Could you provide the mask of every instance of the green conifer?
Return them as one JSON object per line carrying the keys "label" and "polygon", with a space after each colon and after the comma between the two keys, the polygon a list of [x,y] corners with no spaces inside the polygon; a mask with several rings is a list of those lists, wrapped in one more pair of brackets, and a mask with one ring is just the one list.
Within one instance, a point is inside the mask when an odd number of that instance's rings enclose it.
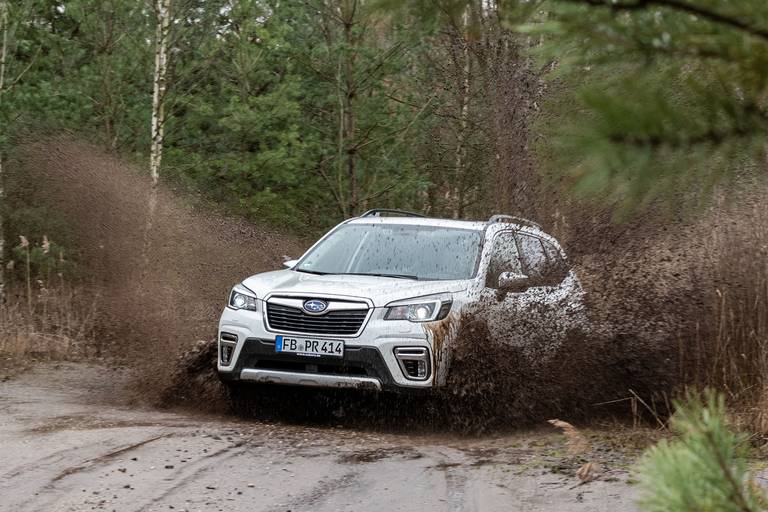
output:
{"label": "green conifer", "polygon": [[663,440],[645,454],[639,465],[640,483],[643,493],[640,504],[647,512],[757,512],[765,509],[766,500],[764,492],[749,478],[746,451],[748,446],[745,436],[735,433],[727,424],[724,396],[710,392],[705,395],[705,406],[698,398],[690,397],[683,403],[679,403],[670,425],[680,437],[671,441]]}

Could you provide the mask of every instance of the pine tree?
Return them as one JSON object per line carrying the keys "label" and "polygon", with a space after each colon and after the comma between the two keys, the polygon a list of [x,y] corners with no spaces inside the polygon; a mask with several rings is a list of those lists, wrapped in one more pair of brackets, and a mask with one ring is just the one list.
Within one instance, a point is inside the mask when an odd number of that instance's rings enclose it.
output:
{"label": "pine tree", "polygon": [[402,104],[395,100],[408,58],[408,46],[415,43],[397,19],[378,9],[375,2],[368,0],[323,0],[308,3],[308,8],[315,12],[319,21],[301,32],[316,43],[302,52],[297,43],[295,56],[306,64],[311,73],[308,77],[317,88],[310,101],[304,103],[312,119],[312,126],[332,151],[323,151],[322,161],[315,167],[334,199],[342,216],[348,217],[368,208],[371,202],[381,202],[384,195],[412,184],[408,171],[412,170],[409,160],[394,150],[402,138],[414,133],[423,113],[420,108]]}
{"label": "pine tree", "polygon": [[762,0],[552,0],[546,3],[546,13],[523,28],[542,37],[540,52],[547,62],[556,62],[563,92],[549,103],[549,122],[543,123],[547,136],[540,146],[555,172],[567,175],[581,192],[599,195],[630,208],[647,206],[660,197],[673,204],[708,198],[714,186],[729,183],[746,174],[766,177],[766,136],[768,124],[768,3]]}
{"label": "pine tree", "polygon": [[690,397],[685,403],[679,403],[672,419],[672,428],[680,437],[672,441],[663,440],[644,455],[639,467],[639,474],[643,495],[640,503],[643,509],[649,512],[758,512],[765,509],[768,503],[764,491],[751,480],[747,471],[746,452],[746,437],[735,433],[727,426],[724,396],[708,392],[704,406],[697,397]]}

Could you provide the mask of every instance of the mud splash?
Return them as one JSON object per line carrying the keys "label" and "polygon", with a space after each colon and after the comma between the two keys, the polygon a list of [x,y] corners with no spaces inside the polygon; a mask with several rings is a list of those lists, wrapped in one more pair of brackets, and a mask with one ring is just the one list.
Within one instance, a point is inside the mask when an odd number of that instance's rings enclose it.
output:
{"label": "mud splash", "polygon": [[[447,385],[437,396],[391,395],[265,387],[238,411],[259,418],[372,428],[479,431],[511,427],[548,418],[589,419],[614,414],[626,417],[640,398],[651,407],[662,406],[676,387],[687,382],[681,364],[684,355],[701,354],[692,348],[707,327],[717,283],[711,269],[719,262],[707,246],[716,218],[721,220],[718,231],[730,230],[720,211],[711,211],[694,223],[659,223],[645,217],[618,227],[604,215],[572,214],[570,227],[557,234],[567,247],[586,291],[592,329],[570,331],[557,350],[543,358],[509,340],[529,334],[524,323],[496,317],[492,326],[479,310],[435,327],[439,368],[451,368],[439,376]],[[229,397],[215,375],[215,344],[213,340],[220,307],[230,286],[250,274],[278,268],[284,256],[298,256],[307,244],[302,240],[212,212],[199,201],[162,186],[150,235],[146,236],[147,204],[151,186],[145,172],[91,146],[64,137],[21,145],[9,165],[11,176],[10,199],[21,211],[31,205],[55,217],[42,223],[49,235],[78,250],[75,257],[81,264],[81,280],[89,282],[100,299],[99,341],[92,349],[93,355],[104,355],[136,370],[135,396],[162,404],[187,404],[197,408],[221,408]],[[729,217],[735,223],[742,213],[734,210]],[[541,350],[549,346],[542,337]]]}
{"label": "mud splash", "polygon": [[75,251],[71,257],[78,262],[78,278],[92,286],[92,293],[99,296],[98,343],[90,349],[91,355],[105,356],[137,370],[136,396],[153,400],[163,396],[180,370],[174,368],[180,355],[195,347],[197,340],[214,339],[220,308],[231,286],[250,274],[280,268],[284,255],[298,256],[306,245],[296,238],[214,212],[198,198],[186,196],[162,185],[157,192],[157,207],[147,236],[148,204],[151,188],[148,173],[92,146],[67,138],[53,138],[18,146],[9,165],[9,198],[11,209],[39,219],[25,223]]}
{"label": "mud splash", "polygon": [[[279,268],[284,255],[297,256],[306,244],[292,237],[207,211],[200,203],[163,186],[158,191],[158,204],[148,238],[146,234],[148,197],[151,189],[147,173],[91,146],[62,137],[20,146],[11,167],[19,185],[14,191],[17,204],[38,205],[55,215],[66,245],[78,248],[77,257],[100,299],[100,342],[92,350],[136,369],[135,396],[157,403],[220,409],[228,396],[215,375],[215,345],[213,341],[217,317],[229,287],[249,274]],[[638,343],[638,332],[653,332],[646,321],[636,319],[656,317],[644,306],[628,307],[640,286],[634,274],[620,278],[604,269],[628,253],[604,253],[597,259],[581,240],[580,274],[591,280],[600,303],[596,307],[612,326],[631,325],[632,337],[623,336],[620,329],[606,329],[601,333],[572,332],[565,346],[543,364],[534,364],[537,353],[527,353],[498,334],[505,326],[495,325],[492,336],[481,310],[444,325],[437,341],[444,340],[439,355],[450,358],[450,371],[440,377],[448,386],[436,397],[385,395],[271,388],[240,408],[247,415],[283,420],[391,428],[411,428],[483,431],[558,416],[589,416],[596,413],[591,404],[626,397],[629,388],[641,393],[670,371],[662,362],[668,357],[649,343]],[[530,326],[499,319],[519,339],[519,328],[533,332]],[[614,276],[607,286],[604,275]],[[623,248],[633,254],[640,248]],[[637,261],[625,268],[638,268]],[[46,185],[32,188],[30,182]]]}

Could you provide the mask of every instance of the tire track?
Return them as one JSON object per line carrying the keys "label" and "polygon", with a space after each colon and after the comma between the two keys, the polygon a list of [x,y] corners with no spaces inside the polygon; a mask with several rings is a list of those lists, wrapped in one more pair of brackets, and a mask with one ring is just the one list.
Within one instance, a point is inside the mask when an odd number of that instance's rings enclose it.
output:
{"label": "tire track", "polygon": [[[178,478],[174,478],[175,483],[166,489],[159,495],[153,498],[139,507],[136,512],[144,512],[150,507],[173,495],[177,491],[196,481],[202,475],[213,469],[212,466],[233,458],[240,456],[246,452],[246,447],[233,452],[234,448],[242,447],[247,442],[240,442],[227,447],[222,448],[214,452],[207,454],[175,474],[188,473]],[[198,467],[190,469],[190,466],[202,466]],[[229,454],[225,457],[219,457],[225,454]]]}
{"label": "tire track", "polygon": [[[108,452],[86,460],[79,464],[67,467],[61,470],[28,499],[17,504],[15,510],[43,510],[47,508],[43,505],[50,505],[50,501],[45,499],[51,497],[51,493],[57,490],[57,484],[69,477],[82,472],[92,470],[109,463],[119,456],[151,443],[172,436],[173,432],[165,432],[146,439],[126,445],[121,446]],[[83,450],[84,446],[62,451],[65,453],[76,453]],[[39,460],[32,469],[38,469],[42,467]],[[58,459],[63,460],[63,456]]]}
{"label": "tire track", "polygon": [[109,462],[118,456],[145,445],[164,438],[170,437],[173,433],[165,433],[146,439],[142,441],[125,446],[103,455],[87,460],[81,465],[70,467],[61,472],[42,488],[48,490],[54,487],[56,483],[65,478],[79,472],[91,469]]}
{"label": "tire track", "polygon": [[356,484],[358,480],[358,475],[352,472],[348,472],[337,478],[329,478],[319,481],[316,486],[302,494],[290,500],[287,504],[269,509],[268,512],[284,512],[287,510],[316,510],[317,506],[332,495],[350,488]]}

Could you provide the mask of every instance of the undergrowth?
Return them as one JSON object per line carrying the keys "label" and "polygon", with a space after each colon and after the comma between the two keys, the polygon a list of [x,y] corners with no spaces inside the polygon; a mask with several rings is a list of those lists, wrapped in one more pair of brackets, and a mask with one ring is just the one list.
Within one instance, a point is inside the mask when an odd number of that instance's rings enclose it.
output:
{"label": "undergrowth", "polygon": [[4,290],[4,296],[0,302],[0,354],[11,357],[29,357],[37,359],[63,359],[95,354],[86,354],[87,350],[94,347],[98,298],[84,287],[70,285],[64,274],[65,261],[63,250],[59,249],[54,253],[47,237],[43,237],[37,245],[22,235],[18,246],[14,248],[15,258],[6,263],[5,276],[9,279]]}

